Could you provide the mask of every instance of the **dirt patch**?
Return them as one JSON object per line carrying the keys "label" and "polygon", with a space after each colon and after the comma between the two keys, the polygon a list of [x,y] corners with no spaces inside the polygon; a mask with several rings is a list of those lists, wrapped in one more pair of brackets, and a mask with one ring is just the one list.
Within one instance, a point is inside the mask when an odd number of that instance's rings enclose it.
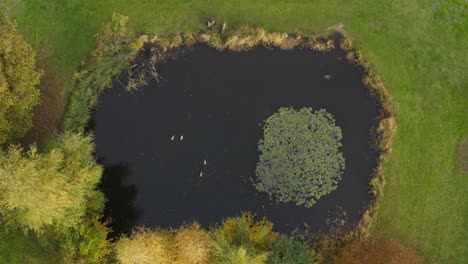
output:
{"label": "dirt patch", "polygon": [[457,149],[456,151],[459,169],[464,173],[468,173],[468,137],[464,137],[460,142],[457,147]]}
{"label": "dirt patch", "polygon": [[45,58],[40,58],[38,62],[38,67],[44,71],[39,86],[41,92],[39,104],[33,109],[33,126],[24,137],[20,141],[22,145],[26,146],[33,143],[37,143],[39,144],[44,140],[58,133],[61,121],[61,118],[66,106],[67,96],[65,87],[70,87],[65,80],[59,78],[60,75],[45,62],[49,61]]}

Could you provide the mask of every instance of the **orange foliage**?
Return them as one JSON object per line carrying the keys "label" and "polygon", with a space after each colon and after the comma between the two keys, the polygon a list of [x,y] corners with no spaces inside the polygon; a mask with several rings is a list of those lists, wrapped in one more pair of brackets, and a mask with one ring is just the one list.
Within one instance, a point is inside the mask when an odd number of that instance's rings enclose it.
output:
{"label": "orange foliage", "polygon": [[359,240],[346,245],[341,251],[339,255],[334,258],[334,263],[345,264],[364,264],[368,263],[377,264],[415,264],[424,263],[424,259],[416,253],[415,249],[406,247],[399,243],[393,240],[383,239],[376,240]]}

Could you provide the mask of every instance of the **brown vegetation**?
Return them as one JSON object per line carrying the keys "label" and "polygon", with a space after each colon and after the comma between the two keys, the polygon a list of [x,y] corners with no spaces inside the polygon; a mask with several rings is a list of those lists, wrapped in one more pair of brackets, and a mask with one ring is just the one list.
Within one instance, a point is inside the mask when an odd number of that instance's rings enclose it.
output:
{"label": "brown vegetation", "polygon": [[468,137],[466,137],[462,139],[458,145],[457,150],[457,154],[459,169],[464,173],[468,173]]}
{"label": "brown vegetation", "polygon": [[406,247],[393,240],[383,239],[376,240],[361,240],[355,241],[343,247],[338,255],[334,257],[333,262],[338,264],[359,264],[363,263],[382,264],[415,264],[424,263],[424,259],[420,256],[417,253],[413,248]]}
{"label": "brown vegetation", "polygon": [[223,34],[215,31],[203,32],[198,34],[188,33],[177,33],[165,36],[157,35],[151,38],[150,42],[161,47],[163,52],[183,46],[190,46],[198,42],[206,44],[218,50],[229,50],[239,52],[249,50],[259,45],[276,47],[285,50],[290,50],[297,47],[309,48],[316,51],[325,52],[335,48],[335,44],[333,40],[328,39],[316,36],[302,36],[297,34],[292,35],[282,32],[270,32],[262,28],[254,28],[246,26],[242,26],[228,31]]}
{"label": "brown vegetation", "polygon": [[66,83],[64,80],[60,80],[56,71],[52,69],[45,63],[45,59],[38,58],[38,67],[43,70],[43,75],[39,83],[40,95],[39,104],[34,107],[33,112],[33,128],[21,139],[21,143],[23,146],[27,146],[33,143],[37,143],[40,145],[43,139],[49,138],[59,132],[60,125],[62,116],[66,106],[66,87],[70,87],[72,85]]}

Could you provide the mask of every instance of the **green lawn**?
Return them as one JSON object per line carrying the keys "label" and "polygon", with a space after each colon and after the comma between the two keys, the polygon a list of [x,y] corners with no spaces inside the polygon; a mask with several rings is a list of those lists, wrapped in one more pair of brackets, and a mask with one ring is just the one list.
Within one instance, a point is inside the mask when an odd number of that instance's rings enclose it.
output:
{"label": "green lawn", "polygon": [[294,32],[303,31],[321,32],[338,23],[344,24],[347,31],[354,37],[368,59],[373,63],[389,90],[397,107],[398,131],[391,154],[385,163],[386,182],[385,195],[381,201],[375,232],[382,233],[406,243],[414,243],[421,252],[432,261],[440,263],[466,263],[468,243],[466,219],[468,208],[465,202],[467,195],[467,177],[458,171],[456,163],[455,146],[462,136],[468,134],[466,102],[468,97],[466,47],[468,47],[467,2],[463,0],[435,0],[431,1],[401,0],[386,1],[380,0],[296,0],[239,0],[235,1],[207,0],[169,0],[165,1],[147,0],[23,0],[5,0],[11,11],[29,41],[42,53],[53,55],[53,59],[49,59],[50,65],[63,79],[70,79],[73,72],[93,48],[95,34],[102,23],[110,20],[113,11],[130,16],[131,23],[139,32],[164,32],[202,29],[202,22],[211,17],[216,17],[218,21],[227,21],[229,25],[248,24],[278,31]]}

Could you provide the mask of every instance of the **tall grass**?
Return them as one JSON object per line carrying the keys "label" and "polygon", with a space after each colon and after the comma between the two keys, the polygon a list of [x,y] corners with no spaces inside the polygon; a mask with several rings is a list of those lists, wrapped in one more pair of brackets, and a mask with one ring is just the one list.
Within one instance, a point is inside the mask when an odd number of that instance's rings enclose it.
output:
{"label": "tall grass", "polygon": [[91,112],[96,105],[99,93],[111,86],[113,78],[121,73],[125,68],[129,67],[130,62],[134,59],[144,42],[144,38],[140,37],[135,40],[131,32],[126,26],[128,18],[122,15],[114,14],[111,22],[103,26],[101,30],[98,34],[98,45],[83,68],[75,74],[76,82],[76,86],[70,96],[69,103],[63,118],[62,129],[78,132],[83,131],[88,123]]}

